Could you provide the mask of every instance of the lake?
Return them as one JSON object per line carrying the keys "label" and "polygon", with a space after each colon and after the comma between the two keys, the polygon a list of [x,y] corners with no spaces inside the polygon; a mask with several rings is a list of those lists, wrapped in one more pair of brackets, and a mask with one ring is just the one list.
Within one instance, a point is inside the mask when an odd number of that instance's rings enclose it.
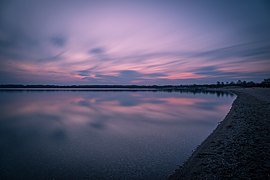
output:
{"label": "lake", "polygon": [[235,96],[222,93],[199,93],[152,91],[0,91],[0,178],[37,179],[165,179],[192,154],[193,150],[213,131],[220,121],[224,119],[230,108]]}

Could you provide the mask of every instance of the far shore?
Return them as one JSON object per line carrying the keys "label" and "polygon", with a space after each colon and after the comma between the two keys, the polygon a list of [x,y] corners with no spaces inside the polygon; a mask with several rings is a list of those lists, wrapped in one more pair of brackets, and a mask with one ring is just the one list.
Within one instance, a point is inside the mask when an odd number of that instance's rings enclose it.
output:
{"label": "far shore", "polygon": [[237,88],[235,89],[223,89],[222,91],[235,93],[237,97],[233,104],[231,109],[225,118],[209,136],[194,152],[190,158],[169,177],[170,180],[179,179],[203,179],[208,180],[213,179],[270,179],[270,114],[270,88]]}

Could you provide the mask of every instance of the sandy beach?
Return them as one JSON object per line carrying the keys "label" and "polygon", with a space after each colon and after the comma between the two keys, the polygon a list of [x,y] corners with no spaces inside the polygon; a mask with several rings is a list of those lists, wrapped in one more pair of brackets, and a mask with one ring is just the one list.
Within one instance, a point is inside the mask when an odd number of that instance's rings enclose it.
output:
{"label": "sandy beach", "polygon": [[270,88],[247,88],[245,89],[235,89],[225,90],[237,94],[237,98],[233,103],[231,109],[225,118],[203,143],[197,148],[189,159],[181,166],[175,172],[169,179],[221,179],[270,179],[270,96]]}

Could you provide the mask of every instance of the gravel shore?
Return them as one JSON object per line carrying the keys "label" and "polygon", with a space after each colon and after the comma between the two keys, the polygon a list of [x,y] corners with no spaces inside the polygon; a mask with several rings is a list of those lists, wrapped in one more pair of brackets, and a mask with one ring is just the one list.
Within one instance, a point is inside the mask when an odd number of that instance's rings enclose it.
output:
{"label": "gravel shore", "polygon": [[169,177],[170,180],[179,179],[205,179],[209,180],[214,179],[270,179],[270,88],[248,88],[246,89],[239,89],[225,90],[237,94],[237,98],[234,102],[230,111],[225,118],[205,141],[199,146],[188,160],[180,168],[176,170],[174,174]]}

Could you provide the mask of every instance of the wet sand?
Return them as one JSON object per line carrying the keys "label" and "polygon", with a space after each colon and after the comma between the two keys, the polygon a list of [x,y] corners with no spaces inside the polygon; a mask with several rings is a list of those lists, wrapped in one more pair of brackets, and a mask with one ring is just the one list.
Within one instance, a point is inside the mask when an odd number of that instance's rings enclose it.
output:
{"label": "wet sand", "polygon": [[230,111],[225,118],[205,141],[197,148],[189,159],[180,167],[175,172],[169,179],[221,179],[270,179],[270,88],[248,88],[246,89],[235,89],[225,90],[237,94],[237,98],[234,102]]}

